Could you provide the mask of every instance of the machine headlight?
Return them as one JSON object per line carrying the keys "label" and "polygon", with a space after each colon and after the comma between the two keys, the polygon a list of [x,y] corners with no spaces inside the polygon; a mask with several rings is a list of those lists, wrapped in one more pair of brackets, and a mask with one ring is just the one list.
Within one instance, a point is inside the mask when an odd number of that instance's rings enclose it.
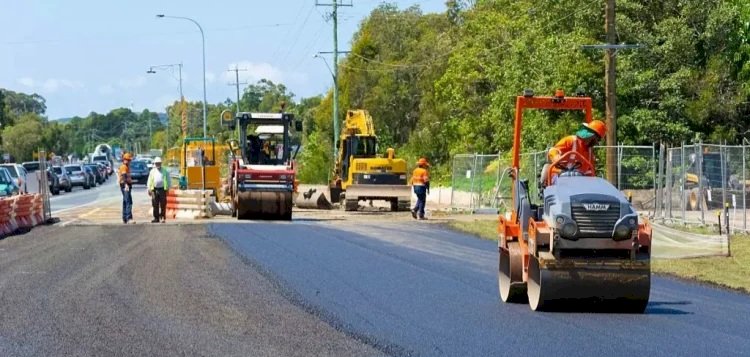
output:
{"label": "machine headlight", "polygon": [[404,174],[403,174],[398,177],[403,180],[407,179],[406,178],[406,175]]}
{"label": "machine headlight", "polygon": [[556,223],[558,227],[561,227],[563,225],[565,220],[564,217],[558,216],[556,219]]}
{"label": "machine headlight", "polygon": [[573,221],[566,223],[562,226],[561,232],[564,238],[565,237],[569,237],[567,238],[574,237],[577,233],[578,229],[576,224]]}
{"label": "machine headlight", "polygon": [[363,178],[366,179],[370,179],[371,177],[371,175],[367,174],[363,175]]}
{"label": "machine headlight", "polygon": [[631,229],[628,225],[622,224],[615,228],[614,237],[615,241],[625,240],[630,238],[632,230]]}
{"label": "machine headlight", "polygon": [[631,238],[634,231],[638,230],[638,221],[637,217],[633,215],[628,216],[624,217],[619,221],[615,227],[613,234],[613,239],[617,241],[627,240]]}
{"label": "machine headlight", "polygon": [[287,179],[287,175],[281,175],[279,176],[280,180],[285,180]]}

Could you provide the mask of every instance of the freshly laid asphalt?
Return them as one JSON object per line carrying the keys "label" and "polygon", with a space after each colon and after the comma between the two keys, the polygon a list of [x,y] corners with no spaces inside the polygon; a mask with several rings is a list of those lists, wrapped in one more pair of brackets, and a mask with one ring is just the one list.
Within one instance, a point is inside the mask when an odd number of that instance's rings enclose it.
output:
{"label": "freshly laid asphalt", "polygon": [[429,223],[324,221],[309,220],[288,223],[213,224],[210,231],[223,239],[249,262],[280,282],[293,300],[319,315],[330,324],[392,355],[455,356],[525,355],[536,356],[675,356],[694,355],[715,356],[750,355],[750,296],[659,277],[653,277],[650,303],[644,315],[596,313],[534,313],[524,304],[505,304],[498,301],[496,243],[466,236]]}

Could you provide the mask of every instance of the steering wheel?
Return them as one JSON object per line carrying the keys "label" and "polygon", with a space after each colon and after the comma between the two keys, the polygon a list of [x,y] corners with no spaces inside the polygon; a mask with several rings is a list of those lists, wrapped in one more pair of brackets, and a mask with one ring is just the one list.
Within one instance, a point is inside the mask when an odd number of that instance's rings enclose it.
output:
{"label": "steering wheel", "polygon": [[[569,151],[556,159],[551,165],[565,171],[578,171],[582,173],[594,172],[594,167],[592,163],[578,152],[574,151]],[[554,174],[553,170],[549,170],[548,177],[545,179],[548,185],[552,183],[553,174]]]}

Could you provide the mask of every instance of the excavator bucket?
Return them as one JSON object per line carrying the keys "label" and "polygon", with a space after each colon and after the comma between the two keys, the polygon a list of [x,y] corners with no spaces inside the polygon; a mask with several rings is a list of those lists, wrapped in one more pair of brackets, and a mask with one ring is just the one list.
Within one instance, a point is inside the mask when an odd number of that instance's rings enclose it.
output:
{"label": "excavator bucket", "polygon": [[391,211],[405,211],[410,209],[411,195],[411,187],[406,185],[391,185],[369,184],[357,184],[346,187],[345,199],[345,203],[346,210],[356,210],[358,201],[363,200],[385,200],[391,202]]}
{"label": "excavator bucket", "polygon": [[292,216],[292,192],[256,191],[238,192],[237,213],[238,219],[247,220],[291,220]]}
{"label": "excavator bucket", "polygon": [[324,191],[315,189],[309,189],[309,190],[301,192],[296,196],[295,203],[296,207],[300,208],[313,209],[321,209],[328,210],[332,209],[332,204],[326,196]]}

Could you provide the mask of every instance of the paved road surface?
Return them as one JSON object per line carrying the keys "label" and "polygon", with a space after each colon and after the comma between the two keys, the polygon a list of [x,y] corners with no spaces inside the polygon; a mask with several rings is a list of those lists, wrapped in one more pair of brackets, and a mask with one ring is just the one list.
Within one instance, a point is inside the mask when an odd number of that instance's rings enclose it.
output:
{"label": "paved road surface", "polygon": [[[645,315],[566,313],[532,313],[526,305],[501,304],[496,293],[496,244],[446,230],[433,222],[413,222],[408,215],[370,212],[298,212],[295,222],[237,222],[228,218],[206,222],[154,224],[88,226],[105,222],[117,222],[120,193],[113,181],[101,188],[53,198],[53,210],[65,220],[56,226],[35,228],[31,233],[0,240],[0,355],[302,355],[359,355],[486,356],[490,355],[599,356],[750,355],[750,296],[654,277],[650,304]],[[147,197],[139,186],[135,194],[136,201]]]}
{"label": "paved road surface", "polygon": [[210,228],[250,261],[267,270],[302,301],[318,311],[330,322],[394,355],[455,356],[522,355],[539,356],[601,356],[750,355],[750,300],[748,296],[661,278],[654,278],[650,304],[645,315],[561,313],[534,313],[525,305],[499,304],[496,281],[496,244],[452,232],[433,224],[396,224],[384,222],[322,222],[308,221],[289,224],[260,223],[248,224],[215,224]]}
{"label": "paved road surface", "polygon": [[100,227],[40,227],[23,236],[16,236],[0,241],[0,356],[248,356],[373,356],[380,352],[333,328],[302,308],[289,302],[276,284],[245,263],[219,240],[207,237],[204,226],[151,225]]}

